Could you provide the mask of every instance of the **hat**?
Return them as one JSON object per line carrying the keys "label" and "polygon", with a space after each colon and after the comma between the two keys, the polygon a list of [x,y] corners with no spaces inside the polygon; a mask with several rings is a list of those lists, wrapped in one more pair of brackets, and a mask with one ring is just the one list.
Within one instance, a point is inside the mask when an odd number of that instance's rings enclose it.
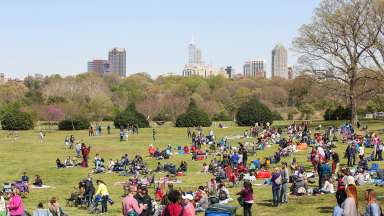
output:
{"label": "hat", "polygon": [[187,195],[183,195],[182,198],[182,199],[186,199],[192,201],[193,200],[193,196],[190,194],[185,194]]}

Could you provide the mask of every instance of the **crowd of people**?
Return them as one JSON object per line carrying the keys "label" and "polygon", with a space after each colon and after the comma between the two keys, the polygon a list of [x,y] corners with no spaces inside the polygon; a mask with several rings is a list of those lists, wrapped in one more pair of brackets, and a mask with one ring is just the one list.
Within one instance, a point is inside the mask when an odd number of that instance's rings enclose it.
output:
{"label": "crowd of people", "polygon": [[[378,168],[369,168],[368,161],[382,161],[383,144],[378,134],[370,133],[365,127],[363,135],[358,135],[350,124],[346,123],[339,128],[319,126],[312,132],[307,121],[300,124],[293,123],[286,128],[274,128],[270,123],[258,124],[243,133],[240,139],[245,139],[234,147],[227,136],[217,139],[215,132],[210,129],[206,135],[200,126],[195,129],[187,128],[187,136],[191,141],[191,145],[173,148],[170,144],[162,150],[155,147],[157,131],[153,128],[152,135],[153,142],[148,149],[149,155],[157,159],[168,159],[174,154],[186,155],[190,154],[193,160],[205,160],[201,172],[212,175],[207,184],[198,186],[195,191],[182,191],[182,189],[174,189],[170,180],[188,174],[188,163],[183,160],[177,168],[171,161],[163,165],[159,162],[153,170],[149,169],[140,154],[136,154],[131,161],[126,153],[118,160],[109,159],[107,164],[99,152],[95,155],[92,168],[88,177],[80,182],[68,200],[79,206],[87,206],[92,214],[98,211],[102,213],[108,212],[108,204],[113,205],[106,183],[100,179],[96,180],[96,188],[93,184],[93,174],[115,172],[132,178],[124,184],[124,197],[122,201],[122,214],[131,216],[136,215],[159,215],[188,216],[205,211],[215,204],[226,205],[234,201],[233,197],[238,195],[237,202],[243,209],[243,215],[252,215],[252,208],[254,200],[253,182],[259,179],[266,185],[270,185],[272,205],[277,207],[288,202],[288,196],[335,194],[337,202],[333,215],[359,215],[358,202],[358,190],[360,185],[371,184],[380,177]],[[78,166],[88,169],[91,146],[71,135],[64,140],[65,147],[75,149],[76,157],[67,156],[63,163],[57,157],[56,168],[66,168]],[[23,206],[20,188],[13,185],[10,191],[1,194],[0,203],[0,216],[6,212],[13,216],[18,216]],[[43,203],[39,203],[33,215],[66,215],[55,197],[51,198],[45,210]],[[376,199],[376,193],[372,188],[364,191],[367,204],[364,215],[381,215],[381,209]],[[153,173],[165,172],[165,177],[158,181],[153,199],[148,192],[148,187],[156,183]],[[298,161],[295,156],[298,151],[307,151],[308,160],[312,165],[311,169],[306,168],[303,161]],[[275,145],[277,149],[272,155],[265,157],[258,157],[258,152]],[[120,141],[127,140],[126,132],[138,133],[134,126],[120,130]],[[346,166],[341,166],[343,158],[334,150],[337,145],[345,145],[344,157],[346,161]],[[241,181],[243,187],[238,193],[231,195],[227,187],[237,187]],[[101,135],[101,127],[89,128],[89,136]],[[43,186],[43,180],[37,175],[32,185],[39,187]],[[29,178],[24,172],[21,181],[26,183],[28,192]],[[371,154],[366,153],[366,148],[374,148]],[[250,155],[257,157],[252,160],[248,159]],[[212,156],[209,163],[205,159]],[[76,158],[83,159],[79,163]],[[340,137],[342,142],[338,142]]]}

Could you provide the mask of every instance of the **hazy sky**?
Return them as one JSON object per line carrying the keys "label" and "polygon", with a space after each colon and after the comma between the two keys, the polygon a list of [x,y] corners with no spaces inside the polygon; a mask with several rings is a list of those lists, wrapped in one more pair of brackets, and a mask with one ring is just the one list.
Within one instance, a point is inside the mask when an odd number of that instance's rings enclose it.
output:
{"label": "hazy sky", "polygon": [[[154,77],[160,74],[171,73],[179,74],[187,60],[187,46],[192,37],[202,50],[204,60],[217,68],[232,64],[237,73],[241,72],[244,61],[254,58],[266,59],[269,75],[271,52],[276,43],[282,43],[289,49],[300,25],[309,22],[314,8],[319,4],[320,0],[179,0],[38,0],[13,0],[0,2],[0,72],[4,72],[9,77],[23,77],[29,74],[41,73],[46,75],[57,73],[65,75],[81,73],[87,70],[87,61],[96,58],[107,59],[107,51],[114,46],[127,48],[127,74],[146,71]],[[294,64],[295,60],[290,52],[289,64]]]}

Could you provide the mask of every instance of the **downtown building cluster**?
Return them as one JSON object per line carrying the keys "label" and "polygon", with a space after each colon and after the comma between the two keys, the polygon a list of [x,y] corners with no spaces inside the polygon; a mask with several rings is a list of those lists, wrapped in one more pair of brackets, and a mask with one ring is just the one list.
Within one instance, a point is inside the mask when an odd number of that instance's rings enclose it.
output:
{"label": "downtown building cluster", "polygon": [[116,47],[109,50],[108,55],[108,60],[99,59],[95,59],[88,62],[87,66],[87,71],[89,72],[93,72],[97,73],[101,75],[107,75],[113,73],[115,73],[122,77],[126,77],[126,50],[123,48],[118,48]]}
{"label": "downtown building cluster", "polygon": [[[206,78],[210,76],[221,75],[230,78],[234,77],[234,70],[232,66],[223,67],[219,69],[215,69],[212,65],[207,64],[203,61],[201,48],[200,50],[195,43],[193,39],[188,45],[188,58],[187,63],[184,67],[182,71],[182,76],[188,77],[189,76],[200,76]],[[294,75],[292,67],[288,67],[288,51],[282,44],[276,45],[272,51],[271,64],[271,76],[273,79],[277,77],[285,79],[293,79]],[[240,75],[246,77],[261,78],[267,78],[267,71],[266,67],[267,61],[263,59],[252,59],[245,62],[243,66],[243,73]]]}

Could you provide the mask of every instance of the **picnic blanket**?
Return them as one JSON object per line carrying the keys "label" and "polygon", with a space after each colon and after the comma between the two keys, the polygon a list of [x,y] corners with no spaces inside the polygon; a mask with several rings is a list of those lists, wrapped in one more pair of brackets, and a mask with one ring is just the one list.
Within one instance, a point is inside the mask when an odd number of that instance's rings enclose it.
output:
{"label": "picnic blanket", "polygon": [[51,188],[51,186],[45,185],[43,185],[40,187],[33,185],[31,185],[31,188],[34,189],[44,189]]}

